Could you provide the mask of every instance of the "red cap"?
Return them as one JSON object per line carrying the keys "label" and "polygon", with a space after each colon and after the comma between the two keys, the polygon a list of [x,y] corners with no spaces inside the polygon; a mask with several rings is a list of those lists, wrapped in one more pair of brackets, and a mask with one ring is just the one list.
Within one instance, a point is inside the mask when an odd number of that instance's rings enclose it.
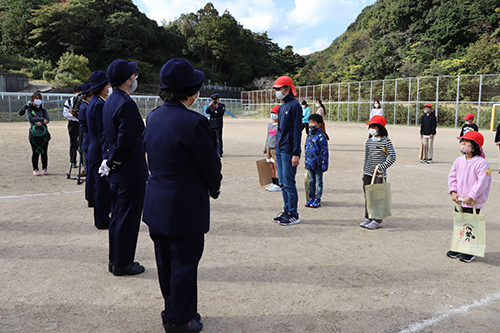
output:
{"label": "red cap", "polygon": [[294,86],[291,78],[287,76],[280,76],[275,82],[275,83],[272,88],[280,88],[284,86],[290,86],[293,94],[295,96],[297,95],[296,90],[296,89]]}
{"label": "red cap", "polygon": [[277,105],[278,106],[274,106],[271,111],[271,113],[273,113],[278,114],[279,106]]}
{"label": "red cap", "polygon": [[478,132],[474,131],[469,131],[460,137],[456,137],[459,139],[465,139],[470,140],[476,142],[482,149],[483,142],[484,144],[484,139],[483,135]]}
{"label": "red cap", "polygon": [[470,113],[469,113],[462,119],[466,120],[470,120],[474,119],[474,114]]}
{"label": "red cap", "polygon": [[432,104],[428,103],[427,103],[423,106],[426,107],[432,108]]}
{"label": "red cap", "polygon": [[385,127],[386,123],[386,119],[383,116],[379,115],[374,115],[366,125],[377,124],[379,124]]}

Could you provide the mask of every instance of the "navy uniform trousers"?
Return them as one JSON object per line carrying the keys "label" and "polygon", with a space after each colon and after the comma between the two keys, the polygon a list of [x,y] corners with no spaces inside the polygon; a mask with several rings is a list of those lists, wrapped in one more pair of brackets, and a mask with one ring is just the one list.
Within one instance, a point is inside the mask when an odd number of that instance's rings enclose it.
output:
{"label": "navy uniform trousers", "polygon": [[218,128],[212,128],[212,130],[215,134],[215,135],[217,142],[217,152],[219,156],[222,156],[223,154],[223,142],[222,135],[223,131],[222,127]]}
{"label": "navy uniform trousers", "polygon": [[197,312],[197,277],[198,265],[203,253],[204,245],[204,234],[184,235],[167,235],[159,233],[151,232],[150,236],[154,243],[156,260],[161,291],[165,302],[165,313],[164,322],[171,324],[178,324],[185,323],[194,318]]}
{"label": "navy uniform trousers", "polygon": [[141,216],[143,208],[144,196],[146,183],[144,182],[129,185],[123,184],[110,183],[112,206],[112,213],[109,228],[109,261],[116,266],[125,267],[134,262],[135,253],[140,226]]}
{"label": "navy uniform trousers", "polygon": [[110,186],[105,177],[101,177],[101,176],[98,172],[101,163],[91,162],[89,161],[88,165],[89,169],[88,171],[91,176],[93,183],[92,195],[92,199],[94,203],[94,222],[96,227],[102,229],[108,229],[110,222],[110,215],[112,208],[111,199],[111,195]]}

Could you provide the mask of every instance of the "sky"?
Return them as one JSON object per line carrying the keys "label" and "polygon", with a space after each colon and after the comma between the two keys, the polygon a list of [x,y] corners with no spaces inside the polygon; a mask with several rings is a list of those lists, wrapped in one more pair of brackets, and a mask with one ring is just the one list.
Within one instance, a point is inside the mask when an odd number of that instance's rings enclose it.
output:
{"label": "sky", "polygon": [[283,49],[289,44],[294,47],[294,51],[302,55],[306,55],[326,48],[338,37],[344,33],[349,25],[354,22],[359,13],[367,6],[373,4],[376,0],[226,0],[198,1],[194,0],[132,0],[144,14],[161,24],[162,20],[173,21],[184,13],[196,12],[211,1],[221,16],[226,8],[236,20],[246,28],[254,32],[268,32],[268,36]]}

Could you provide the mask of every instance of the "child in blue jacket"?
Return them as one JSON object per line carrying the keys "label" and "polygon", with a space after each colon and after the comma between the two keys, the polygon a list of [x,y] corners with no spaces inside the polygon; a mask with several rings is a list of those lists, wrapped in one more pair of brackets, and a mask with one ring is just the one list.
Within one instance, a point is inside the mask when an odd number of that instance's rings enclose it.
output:
{"label": "child in blue jacket", "polygon": [[320,127],[323,122],[323,117],[318,114],[314,114],[309,117],[309,130],[310,130],[305,143],[305,168],[307,169],[310,182],[309,195],[309,200],[305,205],[306,207],[317,208],[321,205],[321,198],[323,190],[323,172],[328,171],[328,161],[329,155],[327,137],[322,131]]}

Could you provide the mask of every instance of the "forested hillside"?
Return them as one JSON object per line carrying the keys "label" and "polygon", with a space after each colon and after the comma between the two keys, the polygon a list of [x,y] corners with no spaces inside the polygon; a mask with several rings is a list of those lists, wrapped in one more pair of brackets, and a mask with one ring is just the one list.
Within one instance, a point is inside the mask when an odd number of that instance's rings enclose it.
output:
{"label": "forested hillside", "polygon": [[448,75],[500,73],[500,0],[379,0],[374,5],[366,7],[343,35],[338,38],[326,49],[307,57],[307,63],[295,77],[299,84],[316,84],[346,81],[354,81],[404,77],[412,77],[424,75]]}
{"label": "forested hillside", "polygon": [[142,86],[157,86],[159,68],[171,57],[186,57],[198,68],[203,70],[212,81],[251,88],[255,78],[288,74],[293,75],[306,64],[304,58],[294,53],[291,46],[282,49],[264,33],[255,33],[242,27],[228,11],[220,15],[210,2],[195,13],[184,14],[176,21],[159,25],[138,10],[131,0],[11,0],[0,2],[1,49],[0,54],[0,70],[22,71],[35,79],[44,78],[62,85],[69,85],[83,80],[87,74],[83,67],[87,67],[89,71],[100,69],[106,70],[107,65],[116,58],[139,61]]}

